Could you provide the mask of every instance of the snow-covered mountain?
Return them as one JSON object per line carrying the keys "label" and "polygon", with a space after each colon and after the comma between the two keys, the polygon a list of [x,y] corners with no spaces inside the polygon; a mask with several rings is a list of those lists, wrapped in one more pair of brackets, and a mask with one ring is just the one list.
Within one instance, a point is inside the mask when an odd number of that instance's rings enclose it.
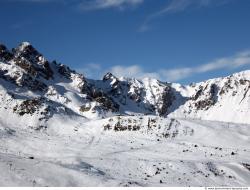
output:
{"label": "snow-covered mountain", "polygon": [[206,120],[213,120],[229,122],[244,123],[250,123],[250,117],[248,116],[250,111],[250,71],[243,71],[224,78],[218,78],[209,80],[199,83],[190,85],[183,88],[178,88],[180,93],[188,100],[176,110],[170,114],[171,116],[194,118]]}
{"label": "snow-covered mountain", "polygon": [[163,82],[154,79],[146,78],[142,80],[131,78],[118,78],[111,73],[107,73],[102,80],[92,80],[62,64],[48,60],[28,42],[23,42],[16,48],[11,50],[0,44],[0,137],[1,141],[0,152],[0,170],[5,172],[0,175],[0,185],[69,186],[134,186],[169,185],[174,186],[203,185],[249,185],[250,169],[249,131],[250,123],[250,71],[244,71],[227,77],[208,80],[203,82],[184,86],[179,84]]}
{"label": "snow-covered mountain", "polygon": [[[4,45],[0,45],[0,74],[2,91],[6,93],[13,103],[8,109],[16,113],[20,113],[23,101],[31,101],[35,99],[37,104],[47,104],[54,109],[60,107],[71,112],[73,114],[81,115],[88,118],[96,118],[104,117],[116,114],[128,115],[141,114],[149,114],[165,116],[206,119],[229,122],[250,123],[250,117],[248,117],[250,106],[250,71],[246,71],[223,78],[218,78],[187,86],[183,86],[159,81],[155,79],[146,78],[142,80],[138,80],[133,78],[118,78],[108,72],[101,80],[91,80],[76,72],[64,65],[56,63],[56,61],[50,62],[29,43],[24,42],[10,52]],[[6,105],[5,101],[3,97],[3,104]]]}

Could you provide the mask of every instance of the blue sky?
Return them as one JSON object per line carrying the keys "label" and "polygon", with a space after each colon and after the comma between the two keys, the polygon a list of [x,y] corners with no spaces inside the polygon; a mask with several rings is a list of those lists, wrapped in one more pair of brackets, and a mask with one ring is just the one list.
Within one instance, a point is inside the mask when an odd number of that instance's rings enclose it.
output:
{"label": "blue sky", "polygon": [[82,72],[90,78],[101,78],[105,72],[110,71],[118,76],[139,77],[137,78],[152,77],[165,81],[179,82],[186,84],[220,76],[224,76],[239,71],[250,68],[250,0],[0,0],[0,41],[11,48],[23,41],[29,41],[50,60],[56,60]]}

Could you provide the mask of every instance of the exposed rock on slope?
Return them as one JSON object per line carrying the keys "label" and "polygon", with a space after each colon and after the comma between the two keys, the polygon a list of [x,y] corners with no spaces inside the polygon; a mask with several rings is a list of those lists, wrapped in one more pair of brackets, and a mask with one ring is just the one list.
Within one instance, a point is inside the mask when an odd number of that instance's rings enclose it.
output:
{"label": "exposed rock on slope", "polygon": [[169,84],[161,82],[155,79],[146,78],[142,80],[133,79],[125,78],[121,78],[119,79],[110,73],[108,73],[103,77],[103,81],[98,81],[97,85],[99,88],[103,88],[106,93],[114,98],[121,106],[123,111],[127,113],[131,112],[140,113],[155,114],[163,116],[167,114],[170,107],[175,98],[174,95],[173,90]]}
{"label": "exposed rock on slope", "polygon": [[179,109],[169,115],[172,115],[170,116],[185,117],[203,119],[212,120],[216,120],[230,122],[246,123],[250,123],[250,118],[248,117],[250,110],[250,71],[242,71],[244,72],[237,73],[227,77],[221,78],[213,79],[192,85],[178,90],[183,94],[189,94],[188,99],[183,106],[182,104]]}
{"label": "exposed rock on slope", "polygon": [[162,117],[152,116],[139,116],[141,117],[133,116],[126,116],[120,117],[122,116],[115,116],[117,117],[112,117],[107,120],[103,126],[105,131],[106,130],[112,130],[116,132],[123,131],[137,131],[140,133],[153,136],[159,139],[160,138],[175,138],[178,136],[192,136],[194,132],[190,127],[182,126],[178,120],[174,119],[166,119]]}

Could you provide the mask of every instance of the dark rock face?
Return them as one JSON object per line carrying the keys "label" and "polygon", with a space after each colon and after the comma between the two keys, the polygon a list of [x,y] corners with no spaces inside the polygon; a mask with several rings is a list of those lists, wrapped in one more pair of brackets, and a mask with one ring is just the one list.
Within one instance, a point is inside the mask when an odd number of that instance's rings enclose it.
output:
{"label": "dark rock face", "polygon": [[[111,73],[107,73],[103,78],[104,84],[108,85],[110,89],[106,90],[107,95],[114,97],[115,101],[116,101],[123,106],[133,103],[135,107],[140,107],[147,110],[149,113],[161,115],[161,116],[166,115],[174,100],[175,100],[175,96],[172,89],[170,85],[158,81],[148,89],[144,86],[143,82],[135,79],[129,80],[125,80],[121,81]],[[152,93],[152,96],[151,100],[154,99],[154,103],[150,103],[146,96],[148,92]],[[155,89],[155,93],[151,88]]]}
{"label": "dark rock face", "polygon": [[[238,86],[237,82],[232,80],[229,76],[228,79],[225,83],[223,87],[223,89],[222,87],[219,93],[219,95],[222,95],[227,93],[235,87],[233,87],[234,85]],[[232,83],[235,82],[235,84]]]}
{"label": "dark rock face", "polygon": [[0,45],[0,60],[7,61],[11,60],[13,58],[13,54],[10,52],[9,51],[6,47],[5,45],[1,44]]}
{"label": "dark rock face", "polygon": [[132,84],[130,83],[128,84],[129,88],[128,97],[133,101],[137,103],[140,103],[142,101],[143,95],[143,89],[142,89],[138,87],[133,87],[134,91],[132,92],[130,92],[130,90],[132,87],[131,88]]}
{"label": "dark rock face", "polygon": [[44,57],[32,46],[26,43],[22,43],[20,46],[14,49],[10,53],[4,45],[0,45],[0,60],[4,61],[4,62],[8,63],[12,62],[13,63],[25,71],[26,72],[16,71],[13,73],[8,73],[8,70],[5,71],[1,70],[0,75],[0,77],[15,84],[19,86],[26,87],[31,90],[36,91],[42,91],[46,90],[47,86],[41,79],[45,79],[48,80],[53,78],[53,73],[52,69],[51,69],[48,61],[46,61]]}
{"label": "dark rock face", "polygon": [[197,110],[207,110],[214,105],[215,105],[218,99],[218,94],[219,88],[216,84],[212,84],[210,85],[206,85],[205,88],[202,86],[201,85],[199,89],[193,97],[191,97],[191,100],[195,101],[195,104],[194,104]]}
{"label": "dark rock face", "polygon": [[89,96],[90,97],[97,102],[100,103],[101,107],[106,110],[108,110],[114,112],[118,112],[119,110],[119,105],[110,97],[102,91],[100,90],[98,90],[93,87],[89,90],[88,94]]}
{"label": "dark rock face", "polygon": [[208,110],[213,104],[214,106],[214,102],[210,99],[204,99],[206,100],[201,100],[195,103],[196,108],[199,110]]}
{"label": "dark rock face", "polygon": [[46,84],[36,79],[30,78],[32,77],[24,76],[18,85],[25,86],[27,86],[30,90],[35,91],[40,91],[44,92],[47,91],[48,87]]}
{"label": "dark rock face", "polygon": [[70,68],[62,64],[59,64],[58,67],[58,73],[59,73],[67,79],[69,79],[70,81],[71,77],[71,73],[74,71],[70,70]]}
{"label": "dark rock face", "polygon": [[136,131],[140,130],[140,126],[136,125],[133,125],[123,126],[119,123],[121,122],[117,122],[114,127],[114,131],[127,131],[125,130],[132,131]]}
{"label": "dark rock face", "polygon": [[38,80],[37,79],[25,74],[21,73],[18,71],[15,72],[14,75],[10,75],[9,76],[8,71],[4,71],[0,70],[0,78],[1,78],[16,85],[20,87],[26,87],[30,90],[35,91],[46,91],[47,89],[47,85],[44,83]]}
{"label": "dark rock face", "polygon": [[250,83],[250,81],[248,80],[246,80],[240,79],[239,82],[241,85],[247,85],[245,84]]}
{"label": "dark rock face", "polygon": [[29,114],[31,115],[38,111],[42,104],[44,100],[41,98],[35,98],[37,99],[32,99],[23,101],[20,105],[15,106],[13,109],[13,111],[21,116],[25,114]]}
{"label": "dark rock face", "polygon": [[220,91],[219,94],[221,96],[230,92],[232,93],[232,96],[234,96],[238,93],[237,89],[241,87],[239,86],[245,86],[244,91],[245,89],[245,92],[243,96],[243,99],[241,100],[244,100],[250,88],[250,81],[245,79],[235,80],[233,80],[231,76],[230,77],[226,77],[228,78],[223,87]]}
{"label": "dark rock face", "polygon": [[107,124],[103,126],[104,128],[104,130],[114,130],[115,132],[122,131],[139,131],[141,129],[139,125],[134,124],[124,125],[121,124],[120,121],[117,121],[114,125],[114,126],[109,125],[111,124]]}
{"label": "dark rock face", "polygon": [[195,96],[194,96],[190,99],[195,100],[196,100],[202,95],[203,91],[203,87],[201,85],[200,88],[196,93]]}
{"label": "dark rock face", "polygon": [[[60,105],[55,102],[49,100],[43,97],[37,97],[37,98],[22,100],[22,102],[13,107],[13,112],[19,115],[20,116],[28,115],[32,116],[36,115],[38,118],[39,123],[41,124],[43,124],[36,127],[30,127],[36,130],[42,130],[47,129],[47,121],[56,113],[63,113],[69,115],[74,114],[73,112],[64,106],[62,105]],[[58,109],[59,106],[62,109]]]}
{"label": "dark rock face", "polygon": [[14,61],[17,65],[24,69],[27,73],[32,75],[33,76],[42,77],[48,80],[52,78],[53,78],[53,73],[52,69],[51,69],[48,61],[31,45],[27,44],[28,45],[22,44],[21,45],[13,50],[14,56],[15,56]]}
{"label": "dark rock face", "polygon": [[243,166],[249,171],[250,171],[250,164],[246,163],[242,163]]}
{"label": "dark rock face", "polygon": [[171,92],[171,88],[167,86],[166,88],[165,86],[164,92],[162,96],[162,102],[161,107],[158,108],[159,115],[162,116],[166,114],[173,103],[173,102],[175,99],[175,97],[172,91]]}
{"label": "dark rock face", "polygon": [[80,107],[79,111],[82,112],[86,112],[90,110],[92,108],[89,106],[84,105]]}
{"label": "dark rock face", "polygon": [[[142,117],[138,119],[139,118],[127,117],[128,118],[124,117],[117,116],[119,117],[114,117],[109,119],[107,123],[103,124],[103,127],[104,131],[108,131],[112,130],[116,132],[127,131],[139,131],[142,133],[144,133],[152,135],[156,135],[158,141],[162,138],[175,138],[180,135],[186,135],[191,136],[195,133],[193,129],[188,127],[182,128],[181,123],[177,120],[175,119],[165,120],[164,124],[160,122],[159,121],[157,117],[153,118],[149,117]],[[144,119],[144,123],[142,122]]]}
{"label": "dark rock face", "polygon": [[33,46],[26,42],[22,43],[17,47],[18,48],[13,49],[13,53],[16,55],[24,58],[31,62],[40,62],[39,57],[42,56]]}
{"label": "dark rock face", "polygon": [[211,106],[216,104],[218,98],[217,94],[218,92],[218,88],[216,84],[213,84],[210,86],[209,95],[207,99],[204,103],[205,103],[205,108],[207,109]]}
{"label": "dark rock face", "polygon": [[[103,80],[104,81],[108,81],[108,80],[112,81],[113,80],[117,80],[118,82],[118,78],[113,75],[112,73],[108,72],[108,73],[104,75]],[[114,85],[115,87],[115,84]]]}
{"label": "dark rock face", "polygon": [[13,60],[17,66],[21,67],[23,69],[29,74],[33,77],[36,77],[38,73],[37,72],[36,68],[28,61],[25,59],[23,59],[19,57],[15,57]]}
{"label": "dark rock face", "polygon": [[104,83],[109,84],[111,88],[108,92],[110,95],[117,97],[121,95],[123,91],[123,86],[125,85],[124,82],[121,81],[111,73],[106,73],[108,74],[104,75],[103,80]]}

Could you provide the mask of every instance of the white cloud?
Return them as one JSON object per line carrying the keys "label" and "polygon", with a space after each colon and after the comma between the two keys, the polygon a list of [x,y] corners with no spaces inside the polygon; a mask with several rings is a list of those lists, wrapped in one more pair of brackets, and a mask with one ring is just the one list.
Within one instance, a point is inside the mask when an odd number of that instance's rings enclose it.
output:
{"label": "white cloud", "polygon": [[216,70],[225,69],[232,69],[240,67],[247,65],[250,65],[250,50],[242,52],[236,54],[236,55],[229,57],[220,58],[205,64],[197,66],[198,67],[181,68],[166,70],[161,71],[161,79],[164,79],[168,81],[177,81],[191,76],[195,74],[199,74],[209,72]]}
{"label": "white cloud", "polygon": [[149,26],[150,22],[151,22],[159,17],[164,16],[162,15],[168,14],[180,12],[184,11],[188,9],[195,8],[199,8],[206,7],[212,5],[223,5],[233,0],[170,0],[168,4],[166,6],[159,10],[153,13],[146,17],[146,18],[142,24],[139,28],[140,33],[141,32],[144,32],[148,30],[150,28]]}
{"label": "white cloud", "polygon": [[135,6],[139,4],[143,3],[144,0],[94,0],[90,1],[84,0],[79,4],[79,8],[82,10],[96,10],[112,8],[123,8],[129,6]]}
{"label": "white cloud", "polygon": [[202,7],[210,5],[212,2],[212,0],[172,0],[168,5],[159,11],[153,14],[156,16],[157,15],[166,14],[164,13],[178,12],[183,11],[188,8],[197,6],[198,7]]}
{"label": "white cloud", "polygon": [[55,3],[53,2],[61,3],[65,5],[73,5],[77,7],[81,10],[86,11],[99,10],[104,9],[115,8],[119,8],[119,9],[127,7],[133,7],[140,4],[144,2],[144,0],[76,0],[72,1],[64,0],[4,0],[7,2],[21,2],[40,3]]}
{"label": "white cloud", "polygon": [[80,68],[76,69],[76,71],[85,75],[86,77],[91,78],[95,78],[99,76],[100,74],[104,74],[101,71],[102,67],[101,69],[101,65],[94,63],[88,63],[90,64],[86,64],[83,68]]}
{"label": "white cloud", "polygon": [[178,68],[176,69],[162,70],[160,71],[161,75],[160,80],[173,82],[176,81],[180,80],[181,79],[186,78],[192,74],[192,69],[190,68]]}
{"label": "white cloud", "polygon": [[137,65],[127,66],[129,67],[124,66],[116,65],[118,66],[111,67],[109,71],[113,74],[118,77],[123,77],[121,76],[128,77],[145,78],[145,77],[156,78],[160,78],[160,75],[158,73],[154,72],[147,72],[143,70],[144,69]]}
{"label": "white cloud", "polygon": [[120,65],[116,65],[108,69],[101,68],[101,65],[95,64],[88,64],[82,69],[77,69],[88,77],[101,78],[105,73],[110,72],[114,74],[115,76],[120,77],[124,76],[125,77],[132,77],[141,79],[146,77],[159,79],[160,81],[174,82],[190,77],[194,75],[210,72],[217,70],[226,69],[233,69],[248,65],[250,65],[250,50],[246,50],[248,51],[243,51],[232,56],[220,58],[210,62],[193,67],[185,67],[170,69],[161,69],[150,72],[147,71],[142,67],[138,65],[124,66]]}

